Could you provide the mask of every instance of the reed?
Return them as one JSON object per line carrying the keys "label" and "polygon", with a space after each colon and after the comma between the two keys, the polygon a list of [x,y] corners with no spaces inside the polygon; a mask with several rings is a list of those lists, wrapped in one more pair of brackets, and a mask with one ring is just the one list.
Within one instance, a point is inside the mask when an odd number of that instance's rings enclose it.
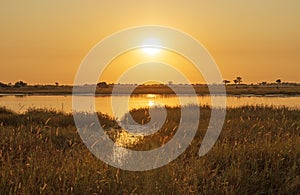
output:
{"label": "reed", "polygon": [[[297,194],[300,190],[300,111],[285,108],[245,106],[245,107],[228,109],[224,126],[221,135],[211,151],[202,157],[198,157],[198,151],[207,127],[210,114],[210,107],[200,107],[201,117],[197,133],[193,141],[186,151],[170,164],[154,170],[142,172],[134,172],[121,170],[110,166],[99,160],[90,153],[78,135],[71,115],[51,110],[32,109],[22,114],[15,113],[4,108],[0,108],[0,194],[9,194],[110,194],[220,194],[286,193]],[[136,149],[149,149],[158,147],[171,139],[178,124],[180,115],[179,108],[168,108],[168,122],[164,124],[162,130],[153,135],[146,137]],[[106,126],[107,133],[115,135],[122,131],[111,116],[99,114],[99,120],[102,126]],[[146,108],[130,112],[136,121],[147,120],[148,113]]]}

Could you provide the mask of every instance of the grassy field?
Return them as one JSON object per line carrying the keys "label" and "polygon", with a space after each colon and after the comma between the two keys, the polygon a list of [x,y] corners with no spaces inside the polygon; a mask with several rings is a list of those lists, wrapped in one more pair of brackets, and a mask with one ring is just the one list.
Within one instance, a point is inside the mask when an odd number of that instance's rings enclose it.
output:
{"label": "grassy field", "polygon": [[[143,172],[134,172],[121,170],[110,166],[95,158],[87,149],[76,132],[72,115],[49,110],[29,110],[22,114],[14,113],[4,108],[0,108],[0,194],[131,194],[250,194],[257,193],[261,194],[270,193],[296,194],[300,192],[300,111],[285,108],[257,107],[228,108],[225,124],[219,139],[210,152],[203,157],[198,157],[198,151],[207,126],[210,115],[210,107],[201,107],[201,116],[197,134],[188,149],[174,161],[163,167],[154,170]],[[174,133],[179,122],[180,112],[179,108],[168,108],[168,115],[163,130],[145,138],[137,147],[154,148],[166,142]],[[99,114],[99,120],[110,136],[115,137],[122,131],[110,116]],[[148,115],[147,109],[133,110],[132,115],[136,121],[142,123]]]}
{"label": "grassy field", "polygon": [[[296,85],[279,85],[281,86],[273,85],[230,85],[226,86],[226,90],[227,94],[232,95],[291,95],[300,95],[300,84]],[[72,86],[27,86],[18,88],[12,87],[0,87],[0,94],[14,94],[37,95],[68,95],[72,94]],[[169,88],[170,87],[163,85],[155,84],[153,85],[147,85],[135,86],[136,88],[133,92],[133,94],[174,94],[174,91]],[[200,84],[198,85],[192,85],[198,95],[206,95],[210,94],[207,85]],[[97,87],[95,93],[101,95],[99,94],[107,95],[111,94],[114,87],[114,85],[108,85],[104,87]],[[171,85],[179,91],[177,93],[186,94],[190,93],[186,85]],[[80,93],[94,93],[93,87],[89,86],[81,87]],[[128,92],[128,88],[134,85],[119,85],[120,87],[118,93],[125,94]],[[220,86],[214,85],[215,93],[222,93]]]}

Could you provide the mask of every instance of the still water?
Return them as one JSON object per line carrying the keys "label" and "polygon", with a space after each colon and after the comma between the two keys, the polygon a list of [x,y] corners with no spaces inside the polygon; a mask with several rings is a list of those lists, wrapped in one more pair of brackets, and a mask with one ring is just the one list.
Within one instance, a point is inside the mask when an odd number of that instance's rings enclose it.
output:
{"label": "still water", "polygon": [[[186,105],[196,103],[198,102],[201,105],[211,105],[211,96],[198,96],[194,98],[190,96],[181,96],[180,99],[176,96],[168,96],[149,94],[147,95],[138,95],[129,98],[125,96],[103,96],[92,97],[86,96],[80,96],[80,101],[82,101],[88,111],[95,107],[95,110],[104,113],[120,118],[131,109],[144,107],[161,106],[165,105],[170,106]],[[23,112],[30,108],[44,108],[57,110],[67,112],[72,112],[72,96],[29,96],[7,95],[0,95],[0,107],[4,106],[16,112]],[[284,106],[292,108],[300,109],[300,96],[293,97],[277,96],[271,97],[273,96],[227,96],[227,107],[238,107],[246,105],[263,105]],[[218,99],[222,99],[222,96],[214,96],[218,104]],[[89,104],[84,104],[87,100],[96,100]],[[216,105],[219,107],[224,107],[222,104]],[[114,105],[112,110],[112,100]]]}

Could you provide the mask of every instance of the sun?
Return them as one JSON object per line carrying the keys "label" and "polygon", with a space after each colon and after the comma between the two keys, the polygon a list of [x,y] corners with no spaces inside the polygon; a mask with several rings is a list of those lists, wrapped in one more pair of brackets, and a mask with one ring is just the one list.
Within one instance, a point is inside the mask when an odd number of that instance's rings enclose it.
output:
{"label": "sun", "polygon": [[157,54],[161,51],[160,50],[159,48],[151,47],[145,47],[141,48],[142,51],[148,55],[152,56]]}

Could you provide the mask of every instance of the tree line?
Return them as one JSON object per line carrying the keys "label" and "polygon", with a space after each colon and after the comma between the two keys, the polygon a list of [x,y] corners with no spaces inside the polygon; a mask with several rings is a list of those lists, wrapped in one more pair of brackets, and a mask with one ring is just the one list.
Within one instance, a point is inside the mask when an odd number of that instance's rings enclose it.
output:
{"label": "tree line", "polygon": [[[241,84],[243,81],[242,82],[242,77],[239,76],[237,77],[234,79],[233,78],[233,82],[236,86]],[[277,84],[277,88],[282,82],[282,80],[280,79],[276,79],[275,82]],[[223,83],[226,85],[232,82],[229,80],[223,80]],[[267,85],[267,82],[261,82],[263,83],[259,83],[259,85]]]}
{"label": "tree line", "polygon": [[[4,88],[8,87],[12,87],[17,88],[30,86],[25,82],[23,81],[18,81],[13,84],[11,83],[7,84],[0,82],[0,87]],[[291,83],[285,82],[285,83],[280,79],[276,79],[274,83],[269,83],[265,81],[260,83],[256,83],[259,85],[268,85],[268,84],[272,85],[277,84],[277,89],[282,83],[282,85],[286,84],[293,85],[300,85],[297,83]],[[237,87],[243,83],[243,81],[242,77],[239,76],[232,80],[232,81],[236,87]],[[112,83],[109,84],[105,82],[100,82],[96,84],[98,88],[99,87],[102,88],[106,88],[112,85],[116,85]],[[64,86],[59,84],[58,82],[55,82],[54,85],[34,85],[37,86],[54,86],[58,87],[59,86]],[[231,81],[226,79],[222,81],[225,85],[226,86],[231,83]],[[171,81],[168,82],[169,86],[170,85],[174,83]],[[132,85],[138,85],[136,84],[129,84]],[[119,82],[118,84],[120,84]],[[253,85],[252,83],[251,85]]]}

